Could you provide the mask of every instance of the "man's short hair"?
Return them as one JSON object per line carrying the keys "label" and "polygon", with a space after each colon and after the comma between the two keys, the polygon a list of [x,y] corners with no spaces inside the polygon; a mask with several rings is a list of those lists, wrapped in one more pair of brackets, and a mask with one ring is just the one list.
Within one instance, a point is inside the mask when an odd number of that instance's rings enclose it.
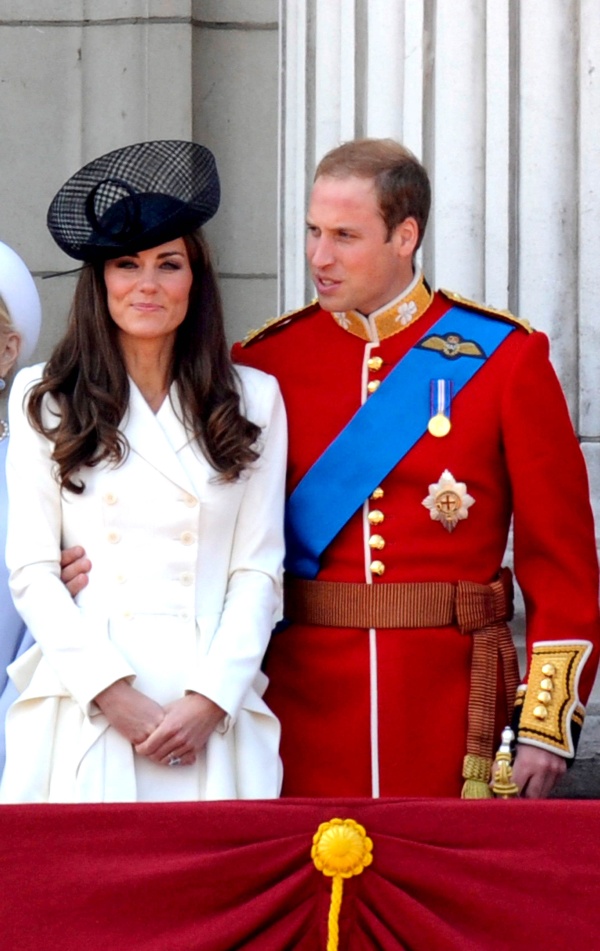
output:
{"label": "man's short hair", "polygon": [[336,178],[357,177],[373,180],[381,214],[387,229],[388,240],[396,227],[408,217],[415,217],[419,231],[418,248],[422,241],[429,214],[431,202],[431,189],[428,174],[423,166],[411,151],[392,139],[371,139],[367,138],[346,142],[330,151],[319,162],[315,174],[315,180],[322,175]]}

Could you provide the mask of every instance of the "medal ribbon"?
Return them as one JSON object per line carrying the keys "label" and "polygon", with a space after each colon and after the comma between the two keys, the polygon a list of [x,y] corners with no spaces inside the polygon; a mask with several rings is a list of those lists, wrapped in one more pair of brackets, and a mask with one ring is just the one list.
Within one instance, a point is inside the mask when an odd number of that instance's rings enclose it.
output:
{"label": "medal ribbon", "polygon": [[[427,333],[428,337],[459,333],[463,340],[476,340],[483,352],[481,356],[460,355],[451,359],[440,351],[415,345],[393,369],[379,387],[358,410],[345,427],[306,473],[289,498],[286,508],[286,570],[297,576],[309,579],[317,576],[321,554],[378,485],[426,432],[430,416],[430,405],[422,381],[439,377],[450,383],[454,397],[515,328],[512,324],[457,307],[451,307]],[[369,454],[362,451],[369,445]]]}
{"label": "medal ribbon", "polygon": [[430,413],[432,417],[436,415],[443,415],[450,419],[450,410],[453,393],[453,381],[450,379],[437,378],[430,381]]}
{"label": "medal ribbon", "polygon": [[451,428],[450,419],[450,415],[451,403],[453,395],[453,383],[451,379],[438,378],[430,380],[430,419],[428,425],[428,429],[431,434],[435,436],[442,436],[447,435]]}

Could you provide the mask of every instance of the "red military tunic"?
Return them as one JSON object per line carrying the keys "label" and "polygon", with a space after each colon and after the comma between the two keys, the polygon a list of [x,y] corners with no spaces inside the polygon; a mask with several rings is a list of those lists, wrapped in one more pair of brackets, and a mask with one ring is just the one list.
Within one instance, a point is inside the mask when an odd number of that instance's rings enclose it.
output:
{"label": "red military tunic", "polygon": [[[569,667],[571,688],[585,704],[593,683],[599,639],[597,558],[586,470],[557,378],[548,360],[548,338],[518,326],[451,402],[451,431],[441,439],[425,433],[323,552],[318,580],[368,583],[471,581],[488,585],[499,573],[513,514],[515,572],[526,603],[528,658],[535,643],[573,641],[589,642],[584,653]],[[281,720],[285,796],[459,795],[466,739],[472,641],[455,627],[408,629],[356,629],[293,624],[272,638],[265,665],[270,681],[266,700]],[[272,373],[279,380],[288,413],[290,439],[288,485],[290,493],[390,370],[455,302],[418,279],[404,297],[366,319],[355,312],[333,315],[314,305],[268,326],[234,349],[234,360]],[[422,502],[447,469],[475,501],[452,531],[447,531]],[[538,735],[529,710],[534,729],[524,740],[567,756],[572,754],[571,721],[567,723],[569,735]],[[497,700],[497,731],[511,719],[500,688]],[[336,485],[323,485],[321,490],[335,499]],[[355,451],[368,457],[371,447],[361,444]],[[430,379],[421,382],[429,400]]]}

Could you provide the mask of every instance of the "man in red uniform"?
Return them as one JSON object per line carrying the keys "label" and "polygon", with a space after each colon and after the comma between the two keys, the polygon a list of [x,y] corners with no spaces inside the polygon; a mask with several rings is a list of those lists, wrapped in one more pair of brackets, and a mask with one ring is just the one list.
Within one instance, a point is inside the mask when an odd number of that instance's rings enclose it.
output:
{"label": "man in red uniform", "polygon": [[485,795],[498,733],[511,720],[518,675],[506,621],[510,616],[510,578],[500,569],[513,517],[515,573],[524,594],[527,622],[527,670],[516,701],[518,740],[513,776],[525,797],[547,796],[573,756],[599,658],[598,569],[586,471],[560,386],[548,360],[548,339],[507,313],[494,312],[441,291],[432,292],[413,262],[429,216],[428,174],[412,154],[391,140],[361,140],[333,149],[318,166],[308,212],[307,257],[319,299],[296,313],[272,321],[234,347],[234,360],[273,373],[280,383],[288,413],[290,438],[286,626],[273,636],[267,659],[268,703],[281,719],[285,796]]}
{"label": "man in red uniform", "polygon": [[[427,223],[431,195],[426,171],[410,152],[391,140],[361,140],[334,149],[318,165],[308,213],[307,257],[319,299],[296,313],[273,320],[233,348],[236,361],[275,374],[282,388],[290,424],[286,626],[273,636],[265,664],[271,681],[266,700],[281,719],[285,796],[480,796],[489,794],[488,780],[500,731],[512,718],[518,737],[513,776],[525,797],[546,797],[573,757],[599,658],[598,568],[586,470],[557,378],[548,360],[548,339],[508,313],[492,311],[442,291],[433,292],[413,262]],[[521,685],[507,622],[511,612],[510,572],[500,570],[512,518],[514,526],[514,565],[527,610],[527,668]],[[64,576],[77,588],[89,563],[79,561]]]}

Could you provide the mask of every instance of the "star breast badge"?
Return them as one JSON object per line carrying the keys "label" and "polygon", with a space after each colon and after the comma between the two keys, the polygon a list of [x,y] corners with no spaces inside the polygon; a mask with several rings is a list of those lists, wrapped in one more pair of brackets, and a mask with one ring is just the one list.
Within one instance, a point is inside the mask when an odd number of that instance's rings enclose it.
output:
{"label": "star breast badge", "polygon": [[429,495],[421,502],[429,511],[432,520],[439,521],[448,532],[452,532],[460,520],[468,518],[468,509],[474,504],[475,500],[467,491],[465,483],[456,481],[451,473],[446,469],[442,474],[438,482],[428,485]]}

